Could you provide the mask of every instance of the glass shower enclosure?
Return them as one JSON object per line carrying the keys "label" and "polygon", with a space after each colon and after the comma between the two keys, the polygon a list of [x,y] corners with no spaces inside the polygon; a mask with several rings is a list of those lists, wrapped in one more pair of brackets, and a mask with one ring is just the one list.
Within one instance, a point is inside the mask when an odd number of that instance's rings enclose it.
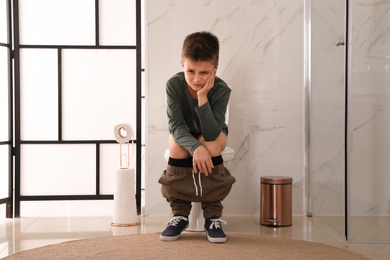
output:
{"label": "glass shower enclosure", "polygon": [[308,124],[309,134],[308,171],[310,183],[310,212],[352,242],[390,242],[390,89],[390,1],[382,0],[307,0],[306,4],[310,19],[307,19],[309,40],[308,44],[310,81],[308,95]]}

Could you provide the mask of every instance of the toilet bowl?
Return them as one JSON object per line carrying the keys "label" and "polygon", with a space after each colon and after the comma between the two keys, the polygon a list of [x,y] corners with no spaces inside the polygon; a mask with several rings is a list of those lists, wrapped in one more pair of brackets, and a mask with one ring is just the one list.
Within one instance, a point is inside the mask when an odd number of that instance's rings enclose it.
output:
{"label": "toilet bowl", "polygon": [[[198,232],[200,231],[204,231],[204,222],[203,211],[201,207],[201,203],[199,202],[192,202],[192,207],[191,212],[189,216],[189,225],[187,229],[185,230],[190,231],[194,231]],[[222,152],[221,154],[224,162],[224,166],[229,169],[230,164],[234,157],[234,149],[230,147],[226,147]],[[167,148],[164,153],[164,157],[167,162],[168,162],[169,158],[169,148]]]}

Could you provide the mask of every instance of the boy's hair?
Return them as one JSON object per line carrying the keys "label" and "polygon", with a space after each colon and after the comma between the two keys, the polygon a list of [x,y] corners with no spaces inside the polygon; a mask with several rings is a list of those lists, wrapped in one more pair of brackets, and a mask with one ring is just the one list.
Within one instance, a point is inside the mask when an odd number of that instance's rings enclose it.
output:
{"label": "boy's hair", "polygon": [[203,31],[201,32],[196,32],[191,34],[186,37],[183,43],[182,54],[182,59],[189,58],[195,61],[211,61],[216,66],[219,60],[219,40],[215,35],[210,32]]}

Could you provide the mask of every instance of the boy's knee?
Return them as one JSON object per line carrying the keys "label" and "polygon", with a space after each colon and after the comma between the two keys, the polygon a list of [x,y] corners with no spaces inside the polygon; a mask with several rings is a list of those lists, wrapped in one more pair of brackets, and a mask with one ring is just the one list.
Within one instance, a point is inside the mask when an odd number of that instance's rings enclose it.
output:
{"label": "boy's knee", "polygon": [[211,157],[213,157],[221,155],[223,149],[222,149],[220,145],[214,142],[207,142],[203,144],[203,145],[209,153]]}
{"label": "boy's knee", "polygon": [[174,139],[172,135],[170,135],[169,138],[169,151],[170,157],[177,159],[185,159],[190,157],[190,155],[188,151],[182,146],[177,143]]}
{"label": "boy's knee", "polygon": [[198,139],[207,150],[210,154],[212,157],[221,155],[222,151],[225,149],[226,145],[226,136],[222,131],[221,133],[217,139],[213,141],[206,141],[203,136],[200,136]]}

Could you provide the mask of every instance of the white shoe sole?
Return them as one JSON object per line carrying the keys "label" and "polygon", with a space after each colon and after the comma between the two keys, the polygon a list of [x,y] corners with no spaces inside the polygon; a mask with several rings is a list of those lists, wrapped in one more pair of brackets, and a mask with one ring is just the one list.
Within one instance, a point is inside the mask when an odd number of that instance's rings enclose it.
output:
{"label": "white shoe sole", "polygon": [[216,238],[210,237],[206,229],[205,230],[206,234],[207,232],[208,241],[212,243],[223,243],[227,241],[227,237]]}
{"label": "white shoe sole", "polygon": [[[181,232],[179,235],[175,236],[166,236],[160,235],[160,240],[165,241],[175,241],[180,238],[181,234]],[[182,232],[186,230],[187,229],[189,225],[187,225],[182,231]]]}
{"label": "white shoe sole", "polygon": [[180,234],[176,236],[166,236],[160,235],[160,240],[165,241],[176,241],[178,238],[179,240],[179,238],[181,234]]}

